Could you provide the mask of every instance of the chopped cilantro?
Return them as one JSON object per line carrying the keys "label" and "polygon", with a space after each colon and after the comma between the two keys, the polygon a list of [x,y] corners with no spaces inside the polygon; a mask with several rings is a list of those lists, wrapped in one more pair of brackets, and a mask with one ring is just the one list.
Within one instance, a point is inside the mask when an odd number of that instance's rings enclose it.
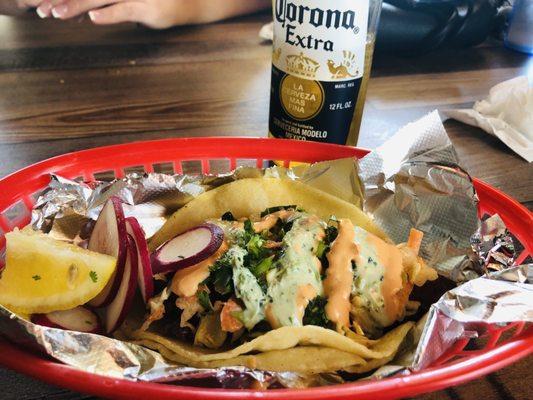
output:
{"label": "chopped cilantro", "polygon": [[292,229],[293,224],[294,220],[284,221],[278,218],[278,220],[274,226],[270,231],[270,235],[273,241],[282,241],[286,233]]}
{"label": "chopped cilantro", "polygon": [[250,264],[249,268],[252,273],[256,278],[258,283],[265,294],[267,293],[268,288],[267,281],[266,277],[268,272],[275,267],[275,255],[271,255],[271,256],[264,258],[257,262]]}
{"label": "chopped cilantro", "polygon": [[274,255],[272,255],[272,256],[264,258],[258,263],[254,265],[250,266],[250,270],[254,275],[255,277],[259,279],[263,277],[273,266]]}
{"label": "chopped cilantro", "polygon": [[228,294],[233,292],[233,268],[231,260],[227,253],[220,258],[216,261],[212,267],[210,267],[210,274],[206,280],[205,279],[203,283],[212,288],[218,293],[223,295]]}
{"label": "chopped cilantro", "polygon": [[266,241],[270,234],[268,231],[260,233],[256,233],[250,220],[244,220],[244,233],[240,239],[239,245],[246,250],[246,255],[244,256],[243,265],[251,271],[256,278],[259,284],[265,293],[267,289],[266,278],[266,274],[274,265],[275,256],[276,252],[272,249],[264,247]]}
{"label": "chopped cilantro", "polygon": [[232,269],[226,268],[221,268],[215,273],[214,286],[215,290],[221,294],[227,294],[233,292],[233,283],[232,276],[233,278],[233,273]]}
{"label": "chopped cilantro", "polygon": [[238,245],[246,250],[248,254],[245,257],[245,265],[249,266],[255,262],[252,261],[256,261],[264,258],[270,255],[270,250],[263,247],[265,242],[265,238],[263,238],[261,234],[255,232],[252,221],[248,219],[244,221],[244,232],[239,239]]}
{"label": "chopped cilantro", "polygon": [[325,243],[326,242],[321,241],[320,243],[319,241],[317,248],[316,255],[318,258],[322,258],[325,252],[328,247]]}
{"label": "chopped cilantro", "polygon": [[94,271],[90,271],[89,276],[93,283],[96,283],[98,279],[97,273]]}
{"label": "chopped cilantro", "polygon": [[303,325],[314,325],[324,327],[329,327],[331,323],[327,317],[325,312],[325,308],[327,301],[326,297],[318,296],[311,300],[308,305],[307,305],[303,319]]}
{"label": "chopped cilantro", "polygon": [[316,253],[317,257],[320,259],[323,269],[326,270],[329,266],[329,262],[326,255],[330,252],[331,245],[336,238],[338,234],[338,229],[333,226],[327,226],[325,230],[325,236],[323,241],[319,242]]}
{"label": "chopped cilantro", "polygon": [[247,237],[249,235],[254,235],[255,233],[253,226],[253,225],[250,219],[246,219],[244,222],[245,237]]}
{"label": "chopped cilantro", "polygon": [[252,257],[257,258],[261,257],[262,254],[264,249],[263,248],[264,241],[261,237],[260,235],[255,234],[250,237],[250,238],[246,245],[246,248],[248,252]]}
{"label": "chopped cilantro", "polygon": [[35,275],[31,277],[33,278],[32,279],[36,281],[41,280],[41,276],[39,275]]}
{"label": "chopped cilantro", "polygon": [[200,304],[206,311],[211,311],[213,308],[212,304],[210,300],[208,292],[204,290],[198,292],[197,296]]}
{"label": "chopped cilantro", "polygon": [[371,257],[368,257],[368,263],[373,265],[376,266],[378,265],[376,261]]}
{"label": "chopped cilantro", "polygon": [[325,237],[324,241],[329,245],[335,240],[338,234],[338,230],[336,227],[332,226],[328,226],[325,231]]}

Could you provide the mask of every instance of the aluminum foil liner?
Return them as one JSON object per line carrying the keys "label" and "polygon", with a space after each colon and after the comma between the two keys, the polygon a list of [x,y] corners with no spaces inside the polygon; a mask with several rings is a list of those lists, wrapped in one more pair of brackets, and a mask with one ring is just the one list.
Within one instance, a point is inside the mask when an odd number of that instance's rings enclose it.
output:
{"label": "aluminum foil liner", "polygon": [[402,128],[391,139],[361,160],[360,164],[361,176],[364,183],[366,194],[364,208],[389,235],[397,243],[404,242],[408,236],[409,229],[413,227],[425,232],[420,253],[427,263],[437,269],[439,274],[456,282],[464,281],[479,276],[479,272],[475,270],[470,239],[480,226],[477,211],[477,199],[470,177],[460,166],[457,155],[445,131],[437,111],[434,111],[421,119]]}
{"label": "aluminum foil liner", "polygon": [[91,230],[91,221],[95,221],[104,203],[112,196],[118,196],[123,200],[125,215],[136,217],[143,229],[147,238],[151,237],[175,211],[202,193],[235,180],[265,176],[274,178],[298,180],[362,207],[363,191],[358,172],[357,160],[351,159],[343,159],[332,162],[320,162],[291,169],[275,166],[265,170],[248,167],[241,167],[230,173],[218,175],[173,175],[157,173],[144,174],[132,173],[122,179],[109,182],[98,182],[86,183],[73,181],[53,174],[49,186],[38,199],[32,212],[32,228],[45,232],[58,239],[76,242],[86,240]]}
{"label": "aluminum foil liner", "polygon": [[35,349],[77,369],[108,377],[153,382],[174,382],[182,384],[236,388],[247,388],[258,382],[267,386],[308,387],[316,378],[291,373],[275,373],[239,367],[212,369],[201,369],[185,367],[168,362],[158,353],[141,346],[99,335],[69,331],[36,325],[21,318],[0,305],[0,329],[5,336],[26,348]]}
{"label": "aluminum foil liner", "polygon": [[460,338],[477,338],[482,336],[492,324],[500,326],[515,322],[533,323],[533,263],[514,267],[493,273],[489,275],[469,281],[443,295],[439,301],[432,306],[414,357],[412,368],[417,371],[429,366],[442,355]]}
{"label": "aluminum foil liner", "polygon": [[32,228],[52,234],[57,239],[74,241],[77,237],[86,238],[90,230],[90,220],[96,220],[103,205],[110,196],[119,196],[124,201],[124,209],[126,216],[135,216],[143,228],[147,237],[151,237],[164,223],[171,214],[192,199],[204,192],[234,179],[244,170],[240,171],[230,175],[213,176],[191,175],[141,174],[133,173],[122,179],[109,182],[98,182],[86,183],[73,181],[56,175],[51,175],[51,183],[45,192],[39,197],[32,213]]}
{"label": "aluminum foil liner", "polygon": [[[496,316],[507,315],[507,322],[530,319],[533,306],[523,294],[530,290],[531,265],[506,270],[514,261],[513,242],[498,216],[489,219],[481,225],[477,218],[477,200],[469,176],[459,167],[457,157],[436,112],[400,130],[393,139],[364,158],[359,165],[352,159],[335,160],[287,169],[275,166],[265,170],[254,168],[240,168],[228,174],[213,176],[200,175],[130,174],[126,178],[110,182],[81,183],[53,175],[49,187],[38,200],[32,215],[32,228],[47,232],[54,237],[83,245],[102,206],[111,195],[117,195],[124,201],[126,214],[138,218],[148,237],[152,236],[175,210],[205,191],[237,179],[265,176],[283,179],[297,179],[352,203],[363,206],[398,244],[406,240],[412,226],[425,232],[422,253],[426,260],[438,267],[440,274],[458,283],[479,277],[489,270],[501,270],[497,275],[475,279],[444,295],[417,324],[408,337],[396,359],[364,379],[378,379],[396,374],[405,374],[428,365],[460,337],[481,335],[467,323],[483,320],[489,308],[493,307],[489,322],[502,323]],[[276,373],[242,368],[196,369],[169,363],[157,353],[131,343],[97,335],[66,331],[38,326],[22,319],[0,306],[0,331],[18,343],[37,349],[75,368],[107,376],[136,380],[234,388],[253,387],[259,381],[262,387],[289,387],[298,388],[339,383],[360,378],[336,373],[304,376],[293,373]],[[510,291],[518,293],[508,298],[522,301],[520,306],[500,295]]]}
{"label": "aluminum foil liner", "polygon": [[477,263],[480,272],[497,271],[504,269],[513,265],[517,251],[513,238],[499,215],[496,214],[483,221],[479,230],[471,239],[471,244],[476,255]]}

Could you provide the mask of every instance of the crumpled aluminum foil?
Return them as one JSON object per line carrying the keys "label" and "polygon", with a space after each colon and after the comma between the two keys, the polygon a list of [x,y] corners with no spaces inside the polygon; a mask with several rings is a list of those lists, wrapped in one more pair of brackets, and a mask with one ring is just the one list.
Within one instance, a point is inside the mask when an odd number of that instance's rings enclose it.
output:
{"label": "crumpled aluminum foil", "polygon": [[50,356],[75,368],[108,377],[155,382],[172,382],[191,385],[196,383],[221,387],[242,388],[249,387],[255,382],[260,382],[268,386],[273,385],[296,387],[308,387],[311,378],[292,373],[274,373],[249,369],[242,367],[235,367],[220,369],[200,369],[181,366],[167,362],[159,353],[131,343],[94,334],[90,334],[45,327],[31,323],[19,317],[0,306],[0,330],[9,339],[26,347],[42,350]]}
{"label": "crumpled aluminum foil", "polygon": [[494,324],[500,326],[519,321],[529,323],[533,322],[533,263],[514,267],[493,273],[470,281],[444,294],[438,302],[432,306],[414,357],[412,369],[419,370],[429,366],[442,355],[455,343],[458,338],[477,338],[482,336],[486,331],[488,327]]}
{"label": "crumpled aluminum foil", "polygon": [[477,213],[477,199],[470,177],[460,166],[457,154],[445,131],[437,111],[421,119],[404,127],[388,141],[360,161],[361,176],[365,186],[366,195],[364,208],[389,235],[397,243],[404,242],[411,226],[425,232],[420,253],[422,257],[442,275],[456,282],[464,281],[479,276],[479,272],[474,270],[472,259],[473,255],[470,239],[479,228],[480,224]]}
{"label": "crumpled aluminum foil", "polygon": [[[112,196],[118,196],[123,200],[125,215],[136,217],[143,228],[147,237],[151,237],[164,223],[169,216],[175,211],[197,196],[208,190],[236,179],[241,175],[247,176],[247,168],[237,170],[232,174],[216,176],[192,175],[170,175],[157,173],[147,174],[132,173],[122,179],[109,182],[98,182],[86,183],[73,181],[57,175],[51,175],[51,181],[48,188],[38,199],[33,210],[31,224],[34,229],[45,231],[57,239],[75,241],[77,237],[86,238],[90,231],[90,221],[96,219],[104,203]],[[254,170],[253,173],[261,173]]]}
{"label": "crumpled aluminum foil", "polygon": [[507,229],[500,215],[496,214],[483,221],[479,230],[471,239],[472,246],[477,258],[477,264],[482,272],[489,271],[498,271],[504,269],[513,265],[516,253],[515,244],[511,235]]}
{"label": "crumpled aluminum foil", "polygon": [[74,181],[52,174],[49,186],[38,199],[32,212],[32,229],[43,231],[60,240],[77,241],[86,239],[91,230],[91,221],[95,221],[104,203],[112,196],[118,196],[123,200],[125,217],[133,216],[138,220],[144,231],[147,238],[151,237],[175,211],[202,193],[235,180],[265,176],[273,178],[299,180],[309,185],[323,190],[351,203],[362,206],[363,192],[362,186],[358,173],[358,161],[351,159],[340,159],[333,164],[329,162],[320,162],[309,165],[302,165],[292,169],[276,166],[264,170],[250,167],[240,167],[230,173],[218,175],[173,175],[157,173],[144,174],[132,173],[121,179],[110,182],[98,182],[86,183]]}
{"label": "crumpled aluminum foil", "polygon": [[[266,170],[242,167],[228,174],[213,176],[198,175],[134,174],[113,182],[80,183],[53,175],[49,187],[38,200],[32,215],[32,226],[60,239],[80,243],[86,239],[102,206],[112,194],[123,198],[126,214],[138,218],[148,238],[153,235],[173,212],[201,193],[233,180],[264,175],[281,179],[297,179],[355,204],[362,205],[390,235],[396,243],[405,241],[412,226],[425,232],[422,253],[426,260],[437,267],[440,274],[456,282],[470,281],[444,295],[417,324],[402,352],[390,364],[379,369],[365,379],[378,379],[397,374],[405,374],[429,365],[456,340],[466,335],[470,337],[483,334],[467,324],[481,321],[492,306],[494,315],[505,315],[505,323],[531,320],[532,300],[523,295],[531,291],[532,266],[507,268],[512,265],[515,257],[513,242],[499,217],[493,216],[481,224],[477,217],[477,200],[470,178],[460,167],[454,150],[435,112],[399,131],[391,140],[364,158],[358,165],[355,160],[345,159],[300,166],[290,169],[275,166]],[[275,373],[244,368],[195,369],[169,363],[157,353],[137,345],[106,337],[42,327],[23,320],[0,306],[0,330],[14,341],[38,348],[53,357],[76,368],[107,376],[136,380],[235,388],[252,387],[255,381],[270,387],[290,387],[299,388],[345,382],[345,376],[336,373],[306,376],[293,373]],[[508,302],[500,294],[513,291],[522,303]],[[489,279],[482,275],[491,270],[501,270]]]}

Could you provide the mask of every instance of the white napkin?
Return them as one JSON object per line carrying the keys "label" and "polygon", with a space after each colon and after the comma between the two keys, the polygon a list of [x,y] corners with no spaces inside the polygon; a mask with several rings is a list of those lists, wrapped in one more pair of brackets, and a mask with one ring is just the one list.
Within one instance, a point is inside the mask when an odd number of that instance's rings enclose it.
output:
{"label": "white napkin", "polygon": [[482,129],[488,133],[496,136],[510,148],[529,162],[533,162],[533,82],[529,82],[527,76],[522,76],[500,83],[492,88],[487,99],[476,102],[472,109],[446,110],[440,113],[445,116]]}

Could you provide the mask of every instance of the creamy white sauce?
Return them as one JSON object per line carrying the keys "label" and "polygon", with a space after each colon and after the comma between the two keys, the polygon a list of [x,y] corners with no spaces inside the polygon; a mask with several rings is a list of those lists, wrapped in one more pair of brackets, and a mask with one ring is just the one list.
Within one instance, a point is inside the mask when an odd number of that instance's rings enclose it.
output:
{"label": "creamy white sauce", "polygon": [[412,285],[403,281],[404,271],[402,252],[395,246],[385,242],[376,236],[356,227],[356,243],[361,247],[361,254],[357,262],[356,275],[354,282],[354,293],[357,297],[359,307],[367,311],[378,327],[385,327],[402,318],[405,312],[405,307]]}
{"label": "creamy white sauce", "polygon": [[246,254],[244,249],[234,246],[228,251],[228,255],[232,258],[233,268],[233,279],[236,296],[244,303],[245,307],[243,314],[242,322],[247,329],[251,329],[265,317],[264,310],[266,302],[266,298],[257,280],[250,270],[243,265],[243,259]]}
{"label": "creamy white sauce", "polygon": [[220,227],[224,231],[224,235],[225,241],[231,244],[235,243],[238,239],[238,238],[242,236],[244,232],[243,223],[238,221],[231,221],[213,220],[207,221]]}
{"label": "creamy white sauce", "polygon": [[[293,221],[292,229],[285,235],[282,245],[282,254],[278,261],[278,268],[267,273],[267,294],[263,292],[257,280],[250,270],[243,265],[243,258],[247,251],[237,246],[231,246],[237,242],[244,232],[242,222],[220,221],[213,221],[225,231],[225,240],[229,242],[233,257],[233,279],[236,296],[244,303],[243,322],[246,327],[250,329],[263,319],[268,320],[272,327],[289,326],[301,326],[305,309],[309,301],[319,295],[323,295],[323,287],[320,272],[320,263],[315,255],[319,241],[323,240],[326,224],[317,217],[300,212],[291,211],[284,214],[277,213],[275,217]],[[269,221],[266,216],[263,220]]]}
{"label": "creamy white sauce", "polygon": [[280,267],[273,276],[269,276],[268,296],[269,300],[266,315],[269,322],[274,328],[282,326],[301,326],[306,303],[311,299],[307,298],[307,302],[302,301],[302,287],[306,287],[305,294],[314,291],[315,296],[323,294],[323,287],[319,269],[317,265],[315,253],[319,242],[324,236],[325,223],[314,216],[309,216],[303,213],[294,219],[292,229],[285,236],[283,240],[283,254],[279,260]]}
{"label": "creamy white sauce", "polygon": [[368,232],[358,227],[355,227],[355,242],[359,249],[359,255],[356,262],[356,268],[354,272],[354,283],[352,289],[352,294],[360,297],[363,302],[363,306],[369,313],[371,318],[385,327],[388,320],[384,311],[384,298],[382,294],[381,287],[384,274],[384,266],[380,263],[376,248],[372,244],[368,239]]}

